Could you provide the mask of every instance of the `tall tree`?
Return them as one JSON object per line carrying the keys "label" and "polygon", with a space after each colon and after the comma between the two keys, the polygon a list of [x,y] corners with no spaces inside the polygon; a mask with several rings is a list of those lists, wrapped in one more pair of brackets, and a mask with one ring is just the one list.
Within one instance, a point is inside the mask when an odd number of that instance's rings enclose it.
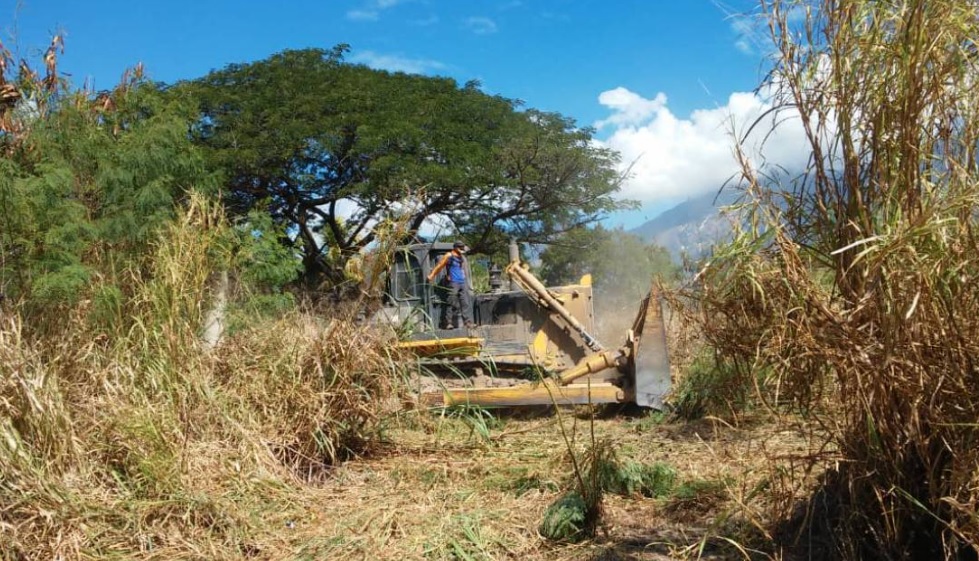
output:
{"label": "tall tree", "polygon": [[408,235],[414,235],[426,220],[438,216],[451,222],[453,232],[465,234],[476,251],[491,251],[508,236],[516,235],[528,241],[545,242],[564,231],[594,221],[623,204],[612,199],[622,178],[615,170],[617,154],[592,144],[592,130],[576,128],[574,121],[557,114],[520,109],[517,101],[485,94],[472,82],[460,87],[454,80],[379,71],[342,62],[345,45],[329,50],[312,49],[282,52],[259,62],[231,65],[193,82],[179,84],[172,90],[192,94],[200,102],[201,118],[194,134],[227,176],[227,202],[231,211],[243,214],[261,205],[290,233],[286,241],[301,250],[307,280],[339,279],[346,259],[377,239],[377,225],[395,214],[408,221]]}
{"label": "tall tree", "polygon": [[91,296],[97,280],[106,285],[144,267],[148,249],[160,228],[173,218],[179,205],[191,190],[217,190],[217,176],[207,171],[202,151],[191,143],[186,132],[194,114],[191,108],[170,101],[136,72],[118,88],[94,100],[84,92],[54,91],[48,111],[36,113],[30,123],[17,129],[17,138],[7,137],[6,153],[0,157],[0,289],[12,297],[45,308],[70,304],[81,298]]}

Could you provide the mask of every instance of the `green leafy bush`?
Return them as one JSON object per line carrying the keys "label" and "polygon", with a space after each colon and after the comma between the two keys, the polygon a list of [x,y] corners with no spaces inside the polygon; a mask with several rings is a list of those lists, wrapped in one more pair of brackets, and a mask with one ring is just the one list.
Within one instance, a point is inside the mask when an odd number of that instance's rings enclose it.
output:
{"label": "green leafy bush", "polygon": [[675,469],[666,463],[658,462],[651,464],[645,464],[632,461],[628,461],[619,466],[615,473],[615,480],[609,490],[628,496],[639,494],[645,497],[655,498],[664,497],[670,494],[674,488],[677,474]]}
{"label": "green leafy bush", "polygon": [[588,507],[583,497],[576,491],[572,490],[567,492],[560,497],[547,508],[538,529],[541,536],[554,541],[577,541],[587,537],[587,515]]}

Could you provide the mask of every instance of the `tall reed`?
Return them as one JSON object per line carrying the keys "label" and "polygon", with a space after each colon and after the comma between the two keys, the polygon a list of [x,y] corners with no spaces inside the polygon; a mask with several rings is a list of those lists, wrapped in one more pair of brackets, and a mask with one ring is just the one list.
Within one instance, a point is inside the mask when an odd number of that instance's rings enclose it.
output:
{"label": "tall reed", "polygon": [[200,341],[212,273],[229,265],[229,231],[218,203],[194,194],[173,221],[159,231],[146,265],[129,271],[133,295],[119,302],[121,322],[110,326],[88,320],[89,302],[83,301],[61,318],[59,332],[28,330],[16,305],[0,321],[0,559],[107,558],[239,558],[256,553],[257,543],[281,532],[276,512],[292,506],[306,482],[340,460],[369,451],[376,438],[396,371],[380,335],[343,317],[328,319],[296,313],[275,323],[257,324],[210,350]]}
{"label": "tall reed", "polygon": [[806,544],[833,559],[955,558],[979,547],[979,413],[974,401],[979,392],[979,321],[974,311],[979,300],[979,248],[976,231],[979,202],[979,91],[975,86],[979,72],[977,3],[971,1],[763,0],[776,50],[768,86],[779,104],[778,118],[800,122],[812,153],[807,167],[798,175],[768,173],[741,150],[747,218],[734,244],[719,253],[703,274],[702,302],[707,337],[724,355],[752,367],[772,368],[771,386],[814,412],[838,453],[803,520],[808,529],[797,535],[823,538]]}

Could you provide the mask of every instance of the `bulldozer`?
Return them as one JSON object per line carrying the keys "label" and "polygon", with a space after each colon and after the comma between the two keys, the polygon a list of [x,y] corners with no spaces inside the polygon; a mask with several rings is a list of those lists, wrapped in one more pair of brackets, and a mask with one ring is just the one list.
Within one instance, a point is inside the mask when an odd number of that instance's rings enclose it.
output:
{"label": "bulldozer", "polygon": [[[654,289],[640,303],[634,321],[617,347],[606,347],[594,335],[594,301],[590,275],[586,275],[575,285],[546,287],[521,260],[516,242],[511,242],[507,267],[489,266],[489,290],[472,296],[474,327],[443,328],[438,319],[445,316],[446,292],[436,283],[427,282],[428,273],[454,245],[440,242],[414,244],[402,247],[395,253],[380,313],[384,321],[399,327],[402,339],[398,346],[412,355],[427,372],[456,383],[438,385],[436,390],[421,393],[420,402],[429,406],[475,405],[486,407],[513,407],[525,405],[631,403],[660,410],[672,385],[661,304]],[[472,283],[470,269],[465,276]]]}

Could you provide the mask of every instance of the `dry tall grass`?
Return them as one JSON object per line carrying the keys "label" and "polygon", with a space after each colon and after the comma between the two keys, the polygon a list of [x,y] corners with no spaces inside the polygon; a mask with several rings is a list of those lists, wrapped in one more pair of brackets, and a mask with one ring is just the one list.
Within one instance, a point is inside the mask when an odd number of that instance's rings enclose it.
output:
{"label": "dry tall grass", "polygon": [[778,51],[771,84],[784,106],[779,116],[800,118],[813,153],[805,173],[793,178],[767,176],[744,157],[744,179],[752,222],[704,272],[703,304],[705,335],[724,357],[738,362],[749,376],[762,368],[772,369],[764,387],[809,409],[826,431],[835,454],[823,484],[796,521],[803,530],[788,535],[802,541],[811,556],[843,559],[974,558],[979,547],[979,414],[975,402],[979,389],[979,323],[975,312],[979,299],[979,238],[975,235],[979,202],[979,72],[977,3],[970,1],[773,0],[763,2]]}
{"label": "dry tall grass", "polygon": [[282,528],[278,515],[296,502],[296,490],[335,462],[365,451],[376,434],[393,379],[393,364],[371,330],[341,319],[328,321],[298,313],[277,324],[245,331],[208,353],[199,342],[209,275],[222,261],[225,222],[218,207],[201,198],[194,198],[179,219],[160,237],[150,271],[135,272],[136,295],[125,306],[124,322],[111,332],[97,330],[85,317],[83,308],[65,318],[56,334],[28,330],[15,311],[0,321],[0,559],[153,558],[237,558],[275,555],[263,542]]}

